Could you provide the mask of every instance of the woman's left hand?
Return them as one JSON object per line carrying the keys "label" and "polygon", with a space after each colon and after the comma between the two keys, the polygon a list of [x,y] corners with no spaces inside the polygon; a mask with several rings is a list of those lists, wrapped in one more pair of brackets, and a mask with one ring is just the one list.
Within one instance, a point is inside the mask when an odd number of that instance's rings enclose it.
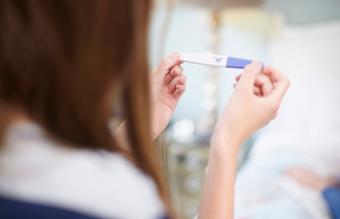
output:
{"label": "woman's left hand", "polygon": [[152,99],[152,134],[153,138],[157,138],[164,129],[165,129],[169,122],[171,117],[175,110],[180,98],[184,92],[186,87],[186,78],[180,65],[181,63],[178,53],[174,53],[161,61],[160,65],[151,73],[150,79]]}

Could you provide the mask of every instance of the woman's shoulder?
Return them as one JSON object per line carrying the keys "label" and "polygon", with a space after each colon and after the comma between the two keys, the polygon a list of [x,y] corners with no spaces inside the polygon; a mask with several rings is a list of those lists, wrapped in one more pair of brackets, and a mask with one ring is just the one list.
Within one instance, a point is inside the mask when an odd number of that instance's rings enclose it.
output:
{"label": "woman's shoulder", "polygon": [[156,186],[152,180],[121,154],[81,149],[71,149],[62,147],[48,141],[35,137],[21,133],[19,139],[12,136],[5,146],[3,151],[0,155],[0,165],[2,168],[0,172],[0,193],[19,199],[28,200],[73,209],[84,212],[110,218],[156,218],[164,214],[164,209],[159,197]]}

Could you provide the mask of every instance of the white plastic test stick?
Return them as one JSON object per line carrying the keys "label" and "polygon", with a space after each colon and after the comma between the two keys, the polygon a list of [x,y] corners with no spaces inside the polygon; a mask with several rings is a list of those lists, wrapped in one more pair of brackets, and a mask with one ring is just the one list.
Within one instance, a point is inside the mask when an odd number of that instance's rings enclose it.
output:
{"label": "white plastic test stick", "polygon": [[220,67],[229,68],[236,68],[241,69],[252,62],[252,60],[245,59],[226,56],[213,54],[195,53],[180,53],[180,57],[181,61],[191,63],[204,65]]}

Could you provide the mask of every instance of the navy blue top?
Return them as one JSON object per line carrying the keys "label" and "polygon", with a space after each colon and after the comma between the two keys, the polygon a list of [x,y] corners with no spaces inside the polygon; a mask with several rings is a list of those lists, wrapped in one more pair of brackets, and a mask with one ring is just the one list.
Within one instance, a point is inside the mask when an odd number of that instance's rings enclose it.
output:
{"label": "navy blue top", "polygon": [[[3,219],[62,219],[100,219],[100,217],[95,216],[86,214],[72,210],[56,207],[44,204],[30,202],[18,200],[0,195],[0,218]],[[158,219],[169,219],[168,215],[164,215]]]}
{"label": "navy blue top", "polygon": [[10,198],[5,197],[0,195],[0,218],[7,219],[62,219],[99,219],[99,217],[84,214],[76,211],[54,207],[43,204],[21,201]]}
{"label": "navy blue top", "polygon": [[325,199],[329,207],[330,213],[333,219],[340,219],[340,187],[327,187],[323,192],[323,196]]}

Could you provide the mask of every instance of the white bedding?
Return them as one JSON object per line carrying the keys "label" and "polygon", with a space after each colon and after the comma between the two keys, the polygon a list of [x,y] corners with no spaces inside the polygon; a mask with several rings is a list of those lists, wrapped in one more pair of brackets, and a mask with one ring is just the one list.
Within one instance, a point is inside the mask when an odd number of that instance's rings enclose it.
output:
{"label": "white bedding", "polygon": [[253,219],[257,218],[280,219],[329,218],[327,208],[321,196],[314,191],[304,188],[285,176],[284,171],[288,168],[295,165],[309,168],[322,175],[340,177],[340,22],[333,22],[301,27],[288,27],[283,29],[280,36],[272,43],[270,52],[271,64],[277,67],[290,78],[292,85],[287,96],[282,104],[282,108],[277,119],[259,135],[249,160],[238,176],[236,194],[235,219]]}

